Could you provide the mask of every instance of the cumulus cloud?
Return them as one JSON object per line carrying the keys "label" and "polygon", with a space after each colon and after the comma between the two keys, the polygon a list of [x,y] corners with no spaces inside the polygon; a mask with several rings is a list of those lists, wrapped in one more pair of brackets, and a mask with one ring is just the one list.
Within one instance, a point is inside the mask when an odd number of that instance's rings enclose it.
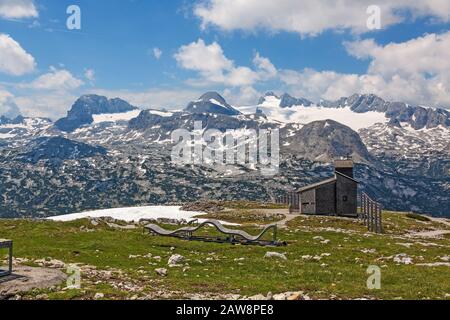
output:
{"label": "cumulus cloud", "polygon": [[[41,75],[31,82],[18,84],[13,86],[16,92],[14,100],[23,115],[33,117],[47,117],[55,120],[65,115],[67,111],[80,94],[80,87],[84,85],[83,81],[77,78],[68,70],[51,67],[49,72]],[[86,70],[85,77],[95,76]]]}
{"label": "cumulus cloud", "polygon": [[34,57],[28,53],[22,48],[20,44],[8,35],[0,33],[0,72],[3,73],[15,76],[20,76],[34,71],[36,64]]}
{"label": "cumulus cloud", "polygon": [[0,17],[10,19],[34,18],[38,17],[38,12],[33,0],[0,0]]}
{"label": "cumulus cloud", "polygon": [[376,4],[380,7],[382,24],[385,27],[404,21],[409,15],[413,18],[424,17],[430,17],[446,22],[450,21],[450,2],[446,0],[430,0],[426,1],[416,0],[379,0],[375,3],[371,0],[342,0],[338,1],[332,0],[281,0],[277,1],[269,0],[206,0],[198,3],[194,9],[194,14],[201,19],[203,30],[209,26],[215,26],[226,31],[238,30],[251,31],[262,29],[274,32],[285,31],[298,33],[304,36],[314,36],[328,30],[350,30],[357,33],[363,33],[368,32],[367,23],[368,16],[367,9],[370,5]]}
{"label": "cumulus cloud", "polygon": [[62,69],[58,69],[51,67],[49,72],[40,76],[36,79],[30,83],[26,84],[22,84],[21,87],[25,88],[29,88],[37,90],[70,90],[77,89],[85,83],[82,80],[78,79],[72,75],[69,71]]}
{"label": "cumulus cloud", "polygon": [[220,85],[226,88],[225,93],[236,98],[231,100],[241,103],[248,103],[260,93],[254,88],[267,80],[279,81],[284,89],[296,95],[305,97],[317,101],[323,98],[333,100],[356,93],[369,93],[376,94],[387,99],[431,106],[450,106],[450,59],[448,59],[448,48],[450,48],[450,31],[442,34],[429,34],[401,43],[391,43],[383,46],[378,44],[372,39],[368,39],[343,43],[349,54],[356,58],[369,60],[369,66],[366,74],[353,74],[339,73],[331,70],[319,71],[309,68],[301,70],[277,69],[268,58],[263,57],[256,51],[251,67],[243,66],[238,66],[231,60],[227,58],[220,45],[216,42],[208,45],[201,39],[188,45],[181,47],[175,57],[180,67],[197,72],[198,77],[187,82],[197,86],[207,86]]}
{"label": "cumulus cloud", "polygon": [[78,97],[79,96],[66,91],[51,91],[47,92],[35,92],[34,94],[30,95],[17,96],[14,100],[20,109],[23,116],[30,117],[46,117],[55,120],[65,116],[67,111]]}
{"label": "cumulus cloud", "polygon": [[95,71],[92,69],[85,69],[84,75],[86,79],[90,81],[90,82],[94,82],[95,80]]}
{"label": "cumulus cloud", "polygon": [[1,88],[0,89],[0,116],[4,116],[11,119],[16,117],[20,115],[20,111],[14,100],[14,95],[7,91]]}
{"label": "cumulus cloud", "polygon": [[257,100],[264,94],[251,86],[245,86],[239,88],[225,89],[223,93],[224,96],[230,104],[241,106],[246,105],[254,105]]}
{"label": "cumulus cloud", "polygon": [[152,53],[155,58],[155,59],[159,60],[161,57],[163,53],[163,52],[160,48],[156,47],[152,49]]}
{"label": "cumulus cloud", "polygon": [[190,80],[189,83],[200,86],[205,86],[213,84],[219,84],[236,87],[245,86],[250,86],[258,81],[265,80],[275,76],[276,72],[275,68],[267,58],[261,57],[257,52],[253,61],[255,67],[254,69],[244,66],[236,66],[234,62],[226,57],[220,45],[216,41],[208,46],[201,38],[197,42],[193,42],[187,45],[182,46],[174,56],[180,67],[189,70],[198,72],[200,78]]}
{"label": "cumulus cloud", "polygon": [[193,42],[187,45],[183,45],[174,56],[179,65],[183,68],[200,72],[204,76],[202,77],[210,79],[213,81],[217,78],[218,82],[223,76],[223,71],[233,69],[233,62],[226,58],[221,47],[217,42],[207,45],[205,43],[201,38],[197,42]]}
{"label": "cumulus cloud", "polygon": [[348,52],[358,58],[368,58],[372,59],[369,69],[369,73],[374,74],[379,74],[386,78],[398,75],[405,77],[420,75],[431,77],[437,76],[443,78],[450,74],[450,61],[449,57],[450,39],[450,31],[442,34],[430,34],[402,43],[392,43],[385,46],[379,46],[372,40],[368,40],[346,43],[346,47]]}
{"label": "cumulus cloud", "polygon": [[382,79],[376,83],[386,82],[386,87],[378,89],[391,97],[395,95],[403,97],[407,95],[418,103],[431,103],[435,105],[450,105],[450,60],[447,55],[450,47],[450,31],[442,34],[429,34],[401,43],[391,43],[384,46],[377,45],[374,40],[369,39],[345,44],[348,52],[359,59],[371,59],[367,75],[372,78],[378,77]]}
{"label": "cumulus cloud", "polygon": [[378,74],[362,74],[364,75],[339,73],[332,71],[318,71],[311,69],[306,69],[301,71],[287,70],[280,71],[280,79],[286,86],[288,91],[299,96],[302,96],[317,101],[322,98],[332,100],[351,95],[355,93],[370,94],[375,94],[386,99],[393,101],[400,101],[428,106],[438,106],[445,107],[450,105],[450,87],[448,82],[444,83],[435,78],[427,78],[420,75],[414,75],[410,77],[403,77],[397,74],[389,78],[385,78]]}
{"label": "cumulus cloud", "polygon": [[152,88],[138,91],[136,90],[116,90],[96,89],[90,90],[90,93],[101,95],[111,98],[119,97],[127,101],[133,105],[145,108],[149,108],[160,109],[164,108],[170,110],[180,110],[185,108],[189,101],[193,101],[203,94],[204,92],[200,90],[181,88],[162,88]]}

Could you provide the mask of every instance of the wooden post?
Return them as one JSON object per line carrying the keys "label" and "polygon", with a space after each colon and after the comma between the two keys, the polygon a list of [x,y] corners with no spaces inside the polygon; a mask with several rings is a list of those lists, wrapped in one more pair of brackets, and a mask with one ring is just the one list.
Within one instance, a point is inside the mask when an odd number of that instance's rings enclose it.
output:
{"label": "wooden post", "polygon": [[365,222],[368,227],[369,219],[369,199],[366,194],[365,197]]}
{"label": "wooden post", "polygon": [[367,217],[366,222],[368,230],[370,231],[370,202],[368,198],[366,202],[367,213]]}
{"label": "wooden post", "polygon": [[377,202],[375,205],[375,224],[374,229],[376,233],[379,233],[379,214],[378,216],[379,210],[379,205]]}
{"label": "wooden post", "polygon": [[361,202],[361,209],[362,219],[365,224],[366,222],[366,198],[364,193],[362,193]]}
{"label": "wooden post", "polygon": [[380,233],[384,233],[382,221],[382,206],[380,203],[379,210],[379,221]]}
{"label": "wooden post", "polygon": [[364,222],[367,226],[367,222],[369,215],[369,211],[367,199],[367,195],[365,193],[364,196]]}
{"label": "wooden post", "polygon": [[373,211],[372,216],[372,232],[376,232],[376,210],[377,212],[376,205],[376,204],[373,200],[372,203],[372,207]]}
{"label": "wooden post", "polygon": [[13,243],[11,242],[9,250],[9,274],[12,274],[13,266]]}

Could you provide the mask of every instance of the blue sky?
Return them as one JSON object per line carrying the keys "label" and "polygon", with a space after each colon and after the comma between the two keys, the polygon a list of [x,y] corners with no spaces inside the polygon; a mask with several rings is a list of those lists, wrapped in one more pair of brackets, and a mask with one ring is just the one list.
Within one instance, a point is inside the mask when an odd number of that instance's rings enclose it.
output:
{"label": "blue sky", "polygon": [[[305,97],[316,101],[321,98],[334,99],[354,93],[375,93],[385,98],[432,106],[450,107],[450,65],[446,62],[450,45],[450,2],[441,0],[417,1],[399,0],[395,6],[386,0],[379,1],[382,30],[367,30],[366,21],[371,16],[366,10],[372,1],[346,0],[337,6],[328,0],[282,0],[277,3],[268,0],[248,1],[231,0],[173,1],[139,0],[0,0],[0,60],[0,102],[0,114],[11,114],[13,109],[27,116],[46,116],[54,118],[62,116],[78,96],[85,93],[96,93],[124,98],[139,106],[175,108],[182,107],[205,91],[218,90],[234,104],[255,104],[258,96],[269,90]],[[81,10],[81,30],[68,30],[66,8],[77,4]]]}

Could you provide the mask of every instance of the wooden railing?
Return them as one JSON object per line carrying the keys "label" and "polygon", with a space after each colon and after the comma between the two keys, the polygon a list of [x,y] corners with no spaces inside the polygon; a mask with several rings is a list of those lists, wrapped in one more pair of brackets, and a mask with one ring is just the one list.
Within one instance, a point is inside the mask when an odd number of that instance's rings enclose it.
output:
{"label": "wooden railing", "polygon": [[277,198],[276,199],[275,203],[278,204],[288,205],[289,206],[289,210],[291,213],[294,212],[300,212],[300,195],[296,192],[290,192]]}
{"label": "wooden railing", "polygon": [[361,204],[360,211],[358,215],[359,219],[362,220],[367,227],[370,232],[379,233],[383,233],[382,216],[382,205],[379,203],[371,199],[366,193],[361,193]]}

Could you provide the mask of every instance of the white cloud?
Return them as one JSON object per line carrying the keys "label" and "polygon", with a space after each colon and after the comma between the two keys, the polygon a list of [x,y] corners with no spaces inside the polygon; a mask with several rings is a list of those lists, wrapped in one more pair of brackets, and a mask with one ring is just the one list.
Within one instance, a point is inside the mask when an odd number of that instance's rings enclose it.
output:
{"label": "white cloud", "polygon": [[375,42],[373,39],[366,39],[364,40],[352,42],[344,42],[344,45],[348,53],[353,56],[359,59],[367,59],[371,57],[371,55],[375,53],[375,51],[379,49],[379,47]]}
{"label": "white cloud", "polygon": [[269,0],[206,0],[198,3],[194,9],[194,14],[201,19],[203,29],[209,26],[215,26],[226,31],[238,30],[253,31],[264,29],[274,32],[285,31],[298,33],[302,35],[314,36],[328,30],[350,30],[357,33],[368,32],[367,25],[367,20],[369,16],[366,11],[369,6],[375,4],[381,7],[381,20],[384,27],[404,21],[409,14],[412,18],[423,17],[430,17],[446,22],[450,21],[450,2],[446,0],[429,0],[425,1],[417,0],[377,0],[374,4],[373,0],[281,0],[277,1]]}
{"label": "white cloud", "polygon": [[0,116],[6,116],[6,117],[11,119],[16,117],[20,115],[20,111],[14,100],[14,95],[7,91],[1,88],[0,89]]}
{"label": "white cloud", "polygon": [[91,82],[94,82],[95,80],[95,71],[92,69],[85,69],[85,73],[84,74],[85,78]]}
{"label": "white cloud", "polygon": [[227,101],[233,105],[239,106],[250,105],[254,105],[257,100],[264,94],[251,86],[245,86],[240,88],[228,89],[224,90],[223,94]]}
{"label": "white cloud", "polygon": [[159,60],[161,57],[163,53],[163,51],[159,48],[156,47],[152,49],[152,53],[155,58],[155,59]]}
{"label": "white cloud", "polygon": [[197,99],[204,92],[199,90],[192,90],[180,88],[151,88],[147,90],[138,91],[126,90],[110,90],[97,88],[89,91],[91,93],[105,96],[109,98],[114,98],[118,97],[127,101],[133,105],[145,108],[149,108],[160,109],[165,108],[169,110],[180,110],[185,108],[189,102]]}
{"label": "white cloud", "polygon": [[30,83],[19,85],[24,88],[29,88],[37,90],[70,90],[77,89],[85,83],[83,81],[74,77],[69,71],[62,69],[57,69],[51,66],[50,72],[42,75]]}
{"label": "white cloud", "polygon": [[369,73],[382,75],[385,79],[397,75],[404,77],[409,77],[417,75],[422,75],[428,77],[438,77],[445,78],[450,75],[450,61],[449,57],[450,41],[450,31],[443,34],[430,34],[402,43],[392,43],[383,47],[378,45],[372,40],[358,41],[346,44],[348,52],[358,58],[362,58],[366,57],[372,59],[369,69]]}
{"label": "white cloud", "polygon": [[309,68],[299,72],[291,70],[284,70],[280,71],[280,79],[287,86],[287,90],[298,96],[302,96],[317,101],[322,98],[330,100],[334,100],[343,97],[349,96],[355,93],[370,94],[375,94],[386,99],[393,101],[399,101],[428,106],[446,106],[450,105],[450,92],[448,83],[441,82],[435,79],[428,79],[419,75],[404,78],[398,75],[385,79],[381,75],[371,74],[357,75],[359,74],[345,74],[332,71],[316,71]]}
{"label": "white cloud", "polygon": [[202,73],[205,78],[215,79],[216,78],[222,78],[224,70],[229,70],[233,68],[233,62],[226,58],[221,47],[217,42],[207,45],[205,43],[201,38],[197,42],[193,42],[188,45],[182,46],[174,56],[180,66],[185,69],[198,71],[198,72]]}
{"label": "white cloud", "polygon": [[33,0],[0,0],[0,17],[10,19],[34,18],[38,17],[38,12],[34,4]]}
{"label": "white cloud", "polygon": [[20,44],[8,35],[0,33],[0,72],[15,76],[20,76],[34,71],[36,64],[34,57],[28,53],[22,48]]}
{"label": "white cloud", "polygon": [[253,60],[253,63],[255,66],[260,72],[260,74],[261,78],[268,79],[275,77],[277,74],[277,70],[276,68],[271,62],[268,58],[263,57],[262,58],[258,52],[257,52]]}
{"label": "white cloud", "polygon": [[359,59],[370,59],[369,68],[365,74],[348,74],[331,71],[318,71],[308,68],[299,71],[295,70],[278,70],[269,60],[256,52],[252,62],[253,67],[241,66],[236,66],[234,62],[226,57],[220,45],[215,42],[208,45],[201,39],[188,45],[181,47],[175,57],[181,67],[198,73],[199,77],[188,81],[189,84],[199,86],[225,86],[228,96],[235,96],[234,102],[249,103],[251,98],[255,97],[258,92],[254,87],[268,80],[280,80],[286,90],[296,95],[301,96],[317,101],[322,98],[332,100],[358,93],[371,93],[376,94],[386,99],[433,106],[445,106],[450,105],[450,59],[448,59],[448,48],[450,48],[450,31],[441,35],[431,34],[401,43],[392,43],[382,46],[371,39],[352,42],[348,42],[344,44],[349,54]]}
{"label": "white cloud", "polygon": [[[379,78],[375,87],[389,97],[397,96],[417,103],[439,105],[450,105],[450,61],[448,52],[450,47],[450,31],[442,34],[429,34],[401,43],[391,43],[384,46],[377,45],[374,40],[364,40],[345,44],[348,52],[359,59],[372,59],[366,76],[372,79]],[[380,87],[384,83],[385,87]]]}
{"label": "white cloud", "polygon": [[216,41],[208,46],[201,38],[199,40],[188,45],[182,46],[174,56],[180,67],[189,70],[195,71],[199,73],[200,79],[192,79],[188,82],[193,85],[202,86],[207,86],[213,84],[219,84],[236,87],[245,86],[250,86],[258,81],[266,80],[275,76],[276,70],[269,60],[260,56],[257,52],[254,59],[255,70],[244,66],[236,66],[234,62],[226,57],[220,45]]}
{"label": "white cloud", "polygon": [[[80,94],[78,89],[85,83],[73,76],[68,70],[51,67],[49,72],[42,75],[29,83],[22,83],[14,86],[16,93],[14,100],[23,115],[31,117],[47,117],[54,120],[63,117]],[[88,71],[86,76],[92,76]]]}
{"label": "white cloud", "polygon": [[77,96],[66,91],[51,91],[47,92],[39,92],[29,95],[19,96],[15,98],[15,102],[19,107],[23,115],[29,117],[46,117],[55,120],[65,116],[67,111],[78,97]]}

